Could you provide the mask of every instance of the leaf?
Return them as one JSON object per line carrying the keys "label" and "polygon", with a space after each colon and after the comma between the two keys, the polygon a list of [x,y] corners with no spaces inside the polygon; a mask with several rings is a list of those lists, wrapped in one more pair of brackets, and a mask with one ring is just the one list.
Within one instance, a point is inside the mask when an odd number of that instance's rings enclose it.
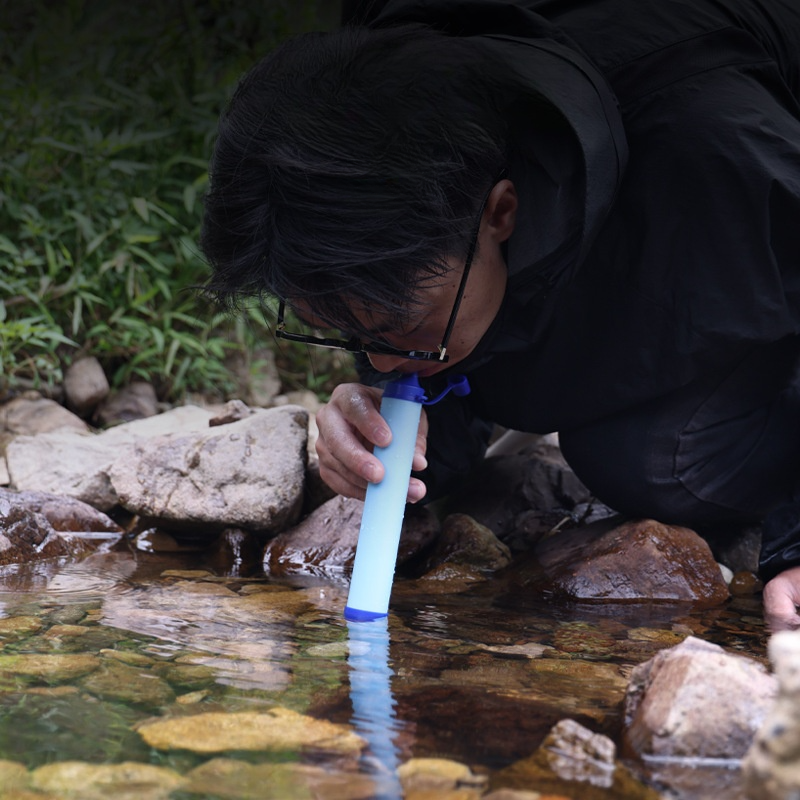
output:
{"label": "leaf", "polygon": [[135,210],[145,223],[149,222],[150,215],[147,200],[143,197],[134,197],[132,200],[132,204]]}

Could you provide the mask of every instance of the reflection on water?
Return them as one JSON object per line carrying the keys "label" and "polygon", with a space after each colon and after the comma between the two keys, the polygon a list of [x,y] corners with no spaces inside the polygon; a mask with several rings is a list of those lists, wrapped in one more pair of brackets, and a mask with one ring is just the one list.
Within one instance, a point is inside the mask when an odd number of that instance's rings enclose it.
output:
{"label": "reflection on water", "polygon": [[399,732],[391,683],[394,674],[389,661],[389,642],[388,617],[383,617],[372,621],[348,622],[349,650],[348,664],[349,668],[350,697],[353,709],[352,721],[357,732],[367,741],[372,758],[375,765],[376,781],[380,789],[379,796],[388,800],[395,800],[402,797],[402,789],[396,771],[400,763],[398,749],[394,740]]}
{"label": "reflection on water", "polygon": [[[692,634],[763,659],[766,639],[758,598],[739,598],[728,605],[701,612],[672,606],[564,606],[536,603],[492,581],[463,594],[431,593],[410,582],[397,584],[390,617],[370,623],[346,623],[342,616],[347,587],[321,580],[279,585],[256,576],[226,575],[205,569],[201,556],[140,554],[122,550],[97,554],[77,563],[51,563],[3,570],[0,591],[0,764],[7,759],[34,770],[44,764],[80,760],[96,763],[138,762],[169,769],[172,781],[199,773],[220,788],[199,793],[185,789],[173,798],[271,796],[241,789],[245,764],[252,766],[251,779],[261,786],[258,770],[294,767],[290,785],[313,786],[307,796],[402,798],[396,767],[414,757],[436,756],[461,762],[491,781],[505,768],[531,755],[553,724],[567,717],[618,741],[621,727],[621,705],[631,668]],[[291,710],[310,722],[322,719],[354,729],[366,742],[361,758],[350,760],[320,744],[290,752],[193,753],[176,746],[158,751],[144,744],[136,728],[147,719],[221,712],[264,711],[278,706]],[[672,786],[674,797],[692,800],[714,794],[733,800],[742,798],[737,770],[724,763],[687,771],[686,765],[641,764],[634,769],[649,780]],[[562,795],[580,797],[582,793],[566,786]]]}

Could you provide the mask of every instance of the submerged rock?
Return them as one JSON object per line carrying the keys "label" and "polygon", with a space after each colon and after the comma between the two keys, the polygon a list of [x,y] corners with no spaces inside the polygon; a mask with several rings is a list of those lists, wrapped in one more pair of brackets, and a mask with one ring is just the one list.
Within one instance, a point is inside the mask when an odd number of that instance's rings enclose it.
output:
{"label": "submerged rock", "polygon": [[186,782],[182,776],[168,768],[133,762],[117,764],[93,764],[75,761],[64,761],[47,765],[34,770],[30,777],[30,787],[38,791],[50,793],[59,797],[80,800],[167,800],[172,792],[182,788]]}
{"label": "submerged rock", "polygon": [[357,755],[365,745],[364,740],[345,726],[303,715],[289,709],[277,707],[265,712],[212,712],[160,720],[139,725],[138,731],[148,745],[160,750],[188,750],[200,753],[219,753],[227,751],[248,750],[280,752],[307,749],[345,755]]}
{"label": "submerged rock", "polygon": [[29,784],[29,776],[28,771],[24,765],[20,763],[12,761],[0,759],[0,794],[24,790],[28,788]]}
{"label": "submerged rock", "polygon": [[94,695],[106,700],[115,700],[130,704],[157,706],[167,705],[175,699],[175,692],[168,683],[148,670],[124,664],[117,661],[107,660],[100,668],[82,680],[81,684],[84,689]]}
{"label": "submerged rock", "polygon": [[302,507],[308,418],[304,410],[294,405],[258,412],[239,421],[183,434],[170,434],[136,442],[126,458],[117,460],[109,471],[110,480],[123,506],[130,511],[168,526],[172,524],[244,528],[270,532],[282,531],[296,520]]}
{"label": "submerged rock", "polygon": [[611,527],[608,521],[558,533],[545,539],[535,550],[536,563],[521,568],[519,575],[527,589],[553,596],[582,601],[657,601],[690,602],[699,606],[717,605],[729,598],[729,592],[707,543],[697,534],[686,528],[665,525],[653,520],[638,520]]}
{"label": "submerged rock", "polygon": [[729,654],[717,645],[689,636],[680,645],[661,651],[649,661],[636,667],[632,672],[625,705],[626,728],[624,734],[625,745],[636,755],[659,759],[694,758],[732,759],[744,757],[777,693],[777,682],[759,662],[741,655]]}
{"label": "submerged rock", "polygon": [[631,772],[616,759],[616,747],[608,737],[593,732],[571,719],[565,719],[555,725],[534,754],[498,772],[491,782],[493,790],[503,787],[522,790],[535,788],[540,792],[569,797],[578,797],[584,800],[662,800],[660,793],[639,781]]}
{"label": "submerged rock", "polygon": [[0,655],[0,674],[31,679],[45,680],[49,683],[60,683],[74,680],[96,670],[100,665],[100,659],[96,656],[88,654],[45,654],[28,653],[13,655]]}
{"label": "submerged rock", "polygon": [[214,758],[191,771],[187,776],[188,784],[185,791],[204,796],[210,795],[228,798],[257,798],[261,800],[288,800],[292,798],[323,798],[327,800],[371,800],[378,795],[375,778],[360,773],[343,771],[339,772],[317,766],[293,763],[278,763],[250,764],[240,760],[224,758]]}
{"label": "submerged rock", "polygon": [[[421,792],[438,793],[467,788],[477,790],[485,788],[488,783],[488,778],[484,775],[475,775],[466,764],[443,758],[413,758],[400,766],[397,772],[405,792]],[[476,796],[483,793],[476,791]]]}
{"label": "submerged rock", "polygon": [[780,631],[771,638],[768,648],[770,658],[779,686],[778,694],[754,740],[742,766],[748,798],[752,800],[792,800],[800,795],[800,631]]}

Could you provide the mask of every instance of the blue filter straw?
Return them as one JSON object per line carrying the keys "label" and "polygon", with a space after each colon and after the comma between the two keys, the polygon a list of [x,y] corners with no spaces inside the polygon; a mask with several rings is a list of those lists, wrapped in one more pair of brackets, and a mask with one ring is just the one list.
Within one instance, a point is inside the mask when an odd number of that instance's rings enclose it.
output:
{"label": "blue filter straw", "polygon": [[385,467],[385,474],[380,483],[368,484],[347,604],[344,613],[345,618],[352,621],[370,621],[387,615],[406,501],[422,406],[438,402],[451,390],[460,396],[469,393],[468,383],[463,376],[451,378],[446,389],[433,400],[427,401],[416,374],[410,374],[388,384],[384,391],[380,410],[392,433],[392,439],[389,445],[383,448],[376,447],[374,453]]}

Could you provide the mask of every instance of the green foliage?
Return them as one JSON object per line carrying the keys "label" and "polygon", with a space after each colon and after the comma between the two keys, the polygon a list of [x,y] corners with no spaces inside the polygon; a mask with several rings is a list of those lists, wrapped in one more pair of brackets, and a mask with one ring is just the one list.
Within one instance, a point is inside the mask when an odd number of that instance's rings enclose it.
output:
{"label": "green foliage", "polygon": [[226,0],[163,0],[158,3],[82,0],[7,5],[0,37],[0,349],[0,371],[7,386],[58,382],[63,366],[85,352],[99,357],[116,386],[136,377],[155,381],[163,396],[177,400],[185,391],[232,390],[231,377],[223,365],[228,349],[252,346],[268,332],[262,316],[255,325],[237,325],[203,304],[196,290],[206,276],[197,246],[202,197],[217,118],[240,75],[282,37],[295,30],[322,26],[320,1],[230,2]]}

